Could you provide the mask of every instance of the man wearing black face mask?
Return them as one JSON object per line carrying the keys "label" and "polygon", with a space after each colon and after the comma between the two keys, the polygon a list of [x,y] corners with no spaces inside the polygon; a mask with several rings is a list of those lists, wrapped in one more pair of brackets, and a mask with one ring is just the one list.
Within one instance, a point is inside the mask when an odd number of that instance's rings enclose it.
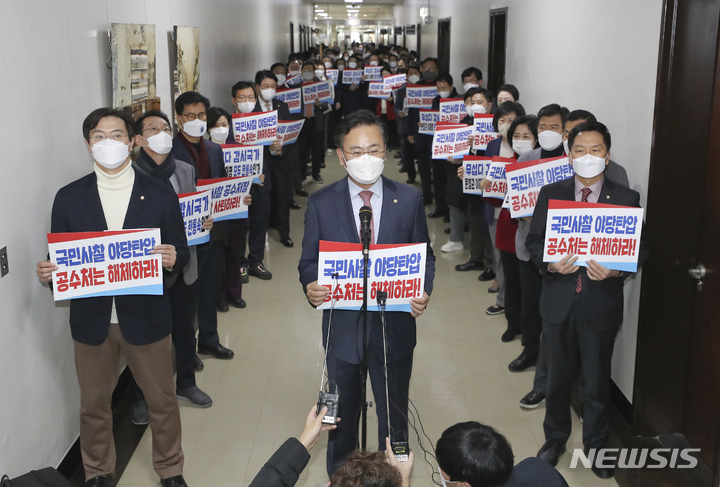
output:
{"label": "man wearing black face mask", "polygon": [[[415,154],[418,160],[418,171],[420,174],[422,186],[424,204],[428,205],[433,203],[432,176],[432,167],[431,152],[433,135],[418,134],[419,124],[419,108],[409,108],[407,120],[408,135],[407,140],[412,144],[414,144]],[[422,85],[435,86],[437,83],[437,78],[439,71],[439,61],[435,58],[426,58],[421,65],[421,73],[422,79],[418,80],[416,84]],[[441,216],[446,216],[448,213],[446,205],[445,212],[441,211],[435,215],[435,210],[428,215],[430,218]],[[439,205],[444,205],[444,201],[435,201]]]}

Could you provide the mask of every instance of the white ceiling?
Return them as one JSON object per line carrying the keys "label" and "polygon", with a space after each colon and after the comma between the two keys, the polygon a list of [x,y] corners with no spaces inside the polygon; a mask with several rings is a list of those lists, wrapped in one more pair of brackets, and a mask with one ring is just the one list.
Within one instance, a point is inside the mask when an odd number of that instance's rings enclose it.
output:
{"label": "white ceiling", "polygon": [[[342,1],[335,0],[330,2],[319,2],[313,3],[315,13],[314,18],[316,22],[331,18],[331,20],[340,20],[357,19],[361,21],[372,21],[389,19],[393,19],[393,8],[394,4],[393,0],[381,1],[373,0],[373,3],[346,3]],[[327,17],[321,14],[328,14]]]}

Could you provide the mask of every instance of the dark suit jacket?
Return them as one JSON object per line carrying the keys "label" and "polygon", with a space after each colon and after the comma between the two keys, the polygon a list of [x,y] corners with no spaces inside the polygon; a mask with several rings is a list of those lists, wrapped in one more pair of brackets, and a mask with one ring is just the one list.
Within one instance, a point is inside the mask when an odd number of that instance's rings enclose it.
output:
{"label": "dark suit jacket", "polygon": [[[186,239],[183,220],[177,196],[172,187],[151,178],[135,170],[135,180],[123,227],[125,229],[150,228],[161,228],[161,243],[174,245],[177,252],[176,262],[172,273],[163,272],[166,276],[176,274],[186,266],[190,255]],[[97,178],[94,172],[58,190],[54,201],[51,220],[51,233],[102,231],[108,230],[97,186]],[[160,296],[131,295],[114,297],[120,329],[124,339],[133,345],[143,345],[155,342],[170,334],[172,329],[170,302],[167,292]],[[113,296],[71,299],[70,322],[73,339],[81,343],[96,346],[103,343],[107,337],[111,317]]]}
{"label": "dark suit jacket", "polygon": [[[210,178],[213,179],[227,177],[224,162],[222,149],[219,145],[206,138],[204,142],[206,149],[211,170]],[[178,133],[173,140],[173,146],[172,153],[176,160],[185,161],[194,166],[196,173],[198,179],[203,178],[199,170],[194,164],[194,159],[184,144],[179,138],[183,136]]]}
{"label": "dark suit jacket", "polygon": [[[541,187],[526,242],[526,246],[533,261],[544,275],[540,306],[541,315],[544,321],[560,324],[568,316],[576,293],[577,273],[564,275],[547,271],[548,264],[543,259],[548,203],[549,199],[575,201],[575,177]],[[598,330],[607,330],[620,327],[622,323],[624,302],[623,291],[624,278],[609,278],[602,281],[589,280],[585,267],[580,267],[579,271],[582,281],[582,310],[586,323]],[[605,177],[598,203],[640,207],[640,194]],[[639,252],[638,266],[643,266],[649,255],[649,240],[643,227]]]}
{"label": "dark suit jacket", "polygon": [[299,476],[306,466],[310,459],[310,454],[302,444],[295,438],[290,438],[277,450],[260,471],[249,485],[249,487],[292,487],[297,483]]}
{"label": "dark suit jacket", "polygon": [[[341,180],[311,194],[309,198],[305,218],[305,229],[301,259],[298,268],[305,293],[308,284],[317,280],[318,268],[319,240],[360,243],[352,209],[347,176]],[[425,291],[432,292],[435,269],[435,258],[430,243],[422,196],[418,190],[383,177],[383,203],[381,220],[376,242],[380,244],[427,243],[427,257],[425,273]],[[333,315],[333,330],[328,355],[353,364],[360,363],[362,352],[362,323],[360,311],[334,310]],[[394,361],[411,353],[416,343],[416,321],[408,312],[387,312],[386,317],[387,325],[388,361]],[[381,336],[382,331],[379,313],[371,312],[368,321],[368,343],[373,343],[372,335]],[[327,333],[329,318],[329,309],[323,312],[323,343],[327,343]],[[383,359],[382,340],[375,340],[377,357]]]}
{"label": "dark suit jacket", "polygon": [[512,474],[510,478],[502,487],[568,487],[567,483],[560,473],[556,469],[546,462],[533,456],[520,462],[514,466]]}

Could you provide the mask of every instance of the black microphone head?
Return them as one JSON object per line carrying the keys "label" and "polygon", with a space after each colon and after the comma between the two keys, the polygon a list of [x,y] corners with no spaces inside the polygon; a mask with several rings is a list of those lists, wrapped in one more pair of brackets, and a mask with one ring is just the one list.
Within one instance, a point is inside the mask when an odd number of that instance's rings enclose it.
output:
{"label": "black microphone head", "polygon": [[372,210],[369,206],[364,206],[360,208],[359,213],[359,218],[361,222],[369,222],[372,218]]}

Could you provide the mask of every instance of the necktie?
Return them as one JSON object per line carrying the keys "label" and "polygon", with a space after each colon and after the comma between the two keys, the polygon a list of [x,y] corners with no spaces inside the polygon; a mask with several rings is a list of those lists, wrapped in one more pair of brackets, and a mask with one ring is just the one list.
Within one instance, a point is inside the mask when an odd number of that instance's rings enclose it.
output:
{"label": "necktie", "polygon": [[[584,202],[588,202],[588,197],[592,192],[593,191],[589,188],[586,187],[581,190],[582,196],[581,201]],[[576,286],[576,293],[580,293],[582,290],[581,272],[578,272],[578,278]]]}
{"label": "necktie", "polygon": [[[374,192],[367,190],[359,192],[360,197],[361,196],[364,205],[369,207],[372,211],[371,198]],[[370,243],[375,244],[374,225],[374,217],[370,219],[371,239]]]}

